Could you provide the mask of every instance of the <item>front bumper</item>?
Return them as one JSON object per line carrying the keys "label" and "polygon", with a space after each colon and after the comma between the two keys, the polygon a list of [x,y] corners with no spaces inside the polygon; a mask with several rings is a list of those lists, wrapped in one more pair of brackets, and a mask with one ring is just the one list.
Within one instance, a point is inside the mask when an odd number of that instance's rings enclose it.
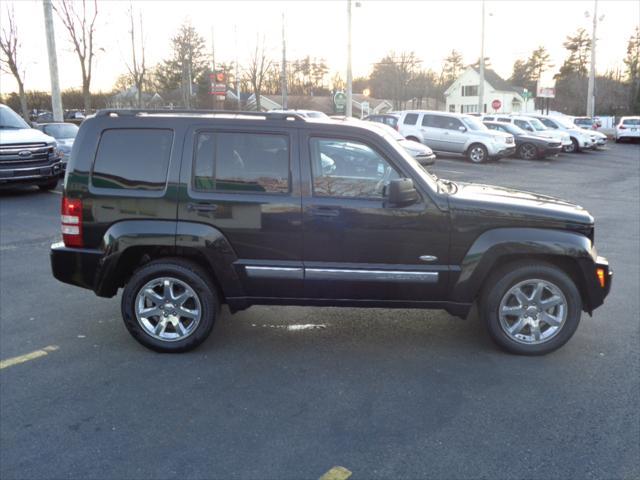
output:
{"label": "front bumper", "polygon": [[9,168],[0,169],[0,184],[19,183],[37,183],[54,179],[61,176],[64,172],[64,167],[62,162],[59,160],[48,165],[33,167]]}
{"label": "front bumper", "polygon": [[546,146],[548,147],[539,147],[538,150],[540,156],[545,156],[543,157],[551,156],[555,156],[561,154],[563,150],[562,144],[557,146],[553,147]]}
{"label": "front bumper", "polygon": [[[604,303],[605,299],[610,292],[612,283],[613,272],[606,257],[596,256],[595,259],[587,261],[581,265],[584,277],[585,294],[586,294],[584,309],[591,313],[595,309]],[[598,273],[598,269],[602,269],[602,285]]]}
{"label": "front bumper", "polygon": [[489,156],[494,159],[506,157],[510,156],[516,153],[516,146],[510,144],[507,146],[497,145],[489,152]]}

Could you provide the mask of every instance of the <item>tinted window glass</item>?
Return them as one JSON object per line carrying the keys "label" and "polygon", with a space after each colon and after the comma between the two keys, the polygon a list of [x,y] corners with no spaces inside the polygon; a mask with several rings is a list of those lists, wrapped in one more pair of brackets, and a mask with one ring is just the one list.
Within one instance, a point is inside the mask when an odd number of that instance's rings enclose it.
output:
{"label": "tinted window glass", "polygon": [[628,126],[626,125],[633,126],[639,126],[640,124],[640,119],[624,119],[622,122],[623,125]]}
{"label": "tinted window glass", "polygon": [[545,126],[553,129],[557,129],[558,128],[556,124],[551,120],[546,118],[541,118],[540,120]]}
{"label": "tinted window glass", "polygon": [[458,128],[463,126],[462,122],[456,118],[451,117],[447,117],[441,116],[442,117],[437,117],[440,128],[451,130],[457,130]]}
{"label": "tinted window glass", "polygon": [[509,123],[511,122],[511,119],[507,117],[499,117],[501,118],[497,118],[497,121]]}
{"label": "tinted window glass", "polygon": [[96,155],[92,177],[92,183],[95,187],[155,191],[161,190],[165,187],[173,137],[172,131],[157,129],[112,129],[103,131]]}
{"label": "tinted window glass", "polygon": [[382,198],[383,188],[392,179],[400,178],[397,171],[381,156],[373,149],[362,143],[341,139],[312,138],[310,144],[313,178],[314,196],[377,198]]}
{"label": "tinted window glass", "polygon": [[414,125],[417,123],[418,115],[419,114],[410,113],[406,115],[403,122],[403,123],[407,125]]}
{"label": "tinted window glass", "polygon": [[76,135],[79,129],[75,124],[56,124],[46,125],[44,128],[44,132],[48,135],[52,136],[57,139],[75,138]]}
{"label": "tinted window glass", "polygon": [[529,124],[529,123],[522,120],[516,120],[518,119],[514,120],[514,124],[516,125],[524,130],[531,131],[533,131],[533,129]]}
{"label": "tinted window glass", "polygon": [[385,117],[383,117],[383,122],[388,125],[394,127],[396,127],[398,121],[397,117],[389,116]]}
{"label": "tinted window glass", "polygon": [[198,190],[211,191],[245,191],[252,192],[285,193],[289,191],[289,138],[283,135],[268,134],[203,132],[196,136],[194,148],[195,158],[193,187]]}

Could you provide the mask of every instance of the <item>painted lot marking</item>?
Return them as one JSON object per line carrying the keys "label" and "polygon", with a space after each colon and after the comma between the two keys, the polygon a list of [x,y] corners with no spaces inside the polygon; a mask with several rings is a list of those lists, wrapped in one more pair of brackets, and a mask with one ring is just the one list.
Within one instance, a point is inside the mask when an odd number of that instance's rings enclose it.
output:
{"label": "painted lot marking", "polygon": [[58,350],[60,346],[54,345],[50,345],[41,349],[19,356],[0,361],[0,370],[9,367],[16,365],[48,355],[50,353]]}
{"label": "painted lot marking", "polygon": [[345,468],[340,466],[335,466],[319,478],[319,480],[347,480],[352,474],[352,472]]}

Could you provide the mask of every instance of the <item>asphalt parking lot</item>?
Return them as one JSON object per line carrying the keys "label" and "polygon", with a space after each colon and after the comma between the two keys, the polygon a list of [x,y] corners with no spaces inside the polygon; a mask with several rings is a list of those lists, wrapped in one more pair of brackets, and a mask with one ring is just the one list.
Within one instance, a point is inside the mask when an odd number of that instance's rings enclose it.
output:
{"label": "asphalt parking lot", "polygon": [[0,361],[50,347],[43,356],[0,369],[0,477],[4,479],[41,478],[139,478],[316,479],[336,464],[353,471],[352,479],[457,478],[640,478],[640,145],[610,145],[604,151],[562,156],[544,161],[505,160],[487,165],[473,165],[458,159],[439,159],[432,170],[442,178],[498,184],[558,196],[583,205],[596,217],[596,243],[600,254],[607,256],[615,272],[612,293],[592,318],[585,314],[574,338],[559,351],[541,358],[516,357],[497,351],[474,314],[465,322],[440,311],[256,307],[232,316],[225,310],[207,341],[197,351],[180,355],[160,355],[145,349],[130,337],[121,321],[119,299],[101,299],[91,293],[53,280],[48,261],[49,244],[59,238],[60,193],[23,190],[0,192]]}

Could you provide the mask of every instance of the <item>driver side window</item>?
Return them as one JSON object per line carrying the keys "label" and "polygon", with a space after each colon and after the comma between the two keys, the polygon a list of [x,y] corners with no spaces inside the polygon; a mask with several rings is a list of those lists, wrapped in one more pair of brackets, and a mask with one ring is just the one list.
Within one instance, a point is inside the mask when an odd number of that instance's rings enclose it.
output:
{"label": "driver side window", "polygon": [[345,139],[311,138],[310,143],[313,183],[313,195],[319,197],[382,198],[384,188],[391,180],[400,178],[399,173],[376,151],[364,143]]}

